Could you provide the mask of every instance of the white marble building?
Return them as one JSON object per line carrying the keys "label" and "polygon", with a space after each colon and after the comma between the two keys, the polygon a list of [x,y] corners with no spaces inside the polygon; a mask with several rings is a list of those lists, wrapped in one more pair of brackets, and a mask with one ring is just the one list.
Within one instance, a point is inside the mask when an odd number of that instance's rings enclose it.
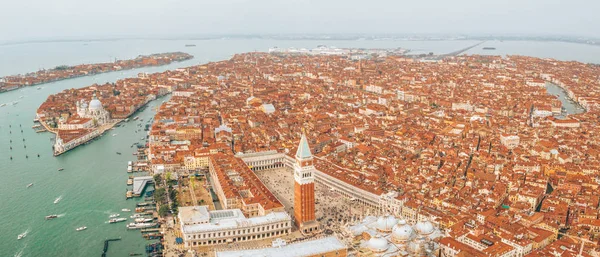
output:
{"label": "white marble building", "polygon": [[246,218],[240,209],[234,209],[211,211],[208,210],[207,206],[190,206],[188,207],[179,207],[179,212],[178,216],[184,241],[186,247],[194,247],[215,245],[236,242],[241,242],[279,237],[290,233],[292,224],[291,217],[285,212],[272,212],[266,215]]}
{"label": "white marble building", "polygon": [[110,122],[110,116],[109,112],[105,110],[101,102],[97,98],[95,92],[92,99],[89,103],[89,105],[83,100],[77,102],[76,105],[77,109],[77,113],[79,117],[92,119],[95,126],[99,126]]}

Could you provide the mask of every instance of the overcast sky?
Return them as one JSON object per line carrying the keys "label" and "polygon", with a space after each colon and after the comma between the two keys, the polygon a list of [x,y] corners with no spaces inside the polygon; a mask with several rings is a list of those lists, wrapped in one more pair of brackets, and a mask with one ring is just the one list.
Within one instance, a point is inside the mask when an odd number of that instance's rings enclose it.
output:
{"label": "overcast sky", "polygon": [[279,34],[283,33],[304,34],[338,33],[401,34],[511,34],[566,35],[600,37],[600,0],[384,0],[92,0],[0,0],[0,41],[48,39],[75,39],[118,37],[199,35],[216,34]]}

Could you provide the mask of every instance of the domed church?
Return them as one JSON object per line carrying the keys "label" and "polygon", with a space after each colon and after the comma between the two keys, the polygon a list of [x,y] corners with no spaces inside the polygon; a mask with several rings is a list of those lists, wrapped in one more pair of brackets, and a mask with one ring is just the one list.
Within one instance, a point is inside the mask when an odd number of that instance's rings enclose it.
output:
{"label": "domed church", "polygon": [[94,92],[92,99],[89,103],[89,106],[84,100],[78,101],[76,104],[78,117],[79,116],[83,118],[88,118],[93,120],[96,126],[99,126],[110,122],[110,116],[109,112],[105,110],[102,104]]}
{"label": "domed church", "polygon": [[439,245],[437,241],[442,235],[441,231],[435,227],[433,223],[428,220],[420,221],[415,224],[410,225],[406,220],[390,215],[377,216],[368,216],[355,224],[348,225],[344,229],[343,235],[352,239],[352,241],[359,240],[361,249],[358,256],[384,256],[389,257],[393,256],[404,257],[421,257],[436,256],[439,251]]}

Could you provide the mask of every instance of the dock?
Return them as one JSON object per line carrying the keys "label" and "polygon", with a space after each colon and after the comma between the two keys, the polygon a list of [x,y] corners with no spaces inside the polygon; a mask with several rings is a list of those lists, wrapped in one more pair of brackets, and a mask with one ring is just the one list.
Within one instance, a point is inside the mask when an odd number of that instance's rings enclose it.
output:
{"label": "dock", "polygon": [[160,231],[160,229],[158,228],[143,228],[145,229],[141,229],[141,233],[156,233]]}
{"label": "dock", "polygon": [[106,254],[108,250],[109,244],[109,242],[114,241],[120,241],[121,239],[122,238],[118,238],[116,239],[108,239],[104,241],[104,247],[102,255],[102,257],[106,257]]}
{"label": "dock", "polygon": [[153,178],[152,176],[140,176],[142,177],[137,177],[133,178],[133,191],[132,189],[133,196],[137,197],[141,196],[141,195],[145,188],[148,184],[154,183]]}

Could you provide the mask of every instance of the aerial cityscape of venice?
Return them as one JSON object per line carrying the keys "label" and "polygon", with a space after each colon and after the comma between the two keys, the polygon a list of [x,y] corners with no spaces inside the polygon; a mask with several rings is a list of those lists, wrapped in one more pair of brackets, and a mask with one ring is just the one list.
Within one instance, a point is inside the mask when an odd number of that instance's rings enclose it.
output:
{"label": "aerial cityscape of venice", "polygon": [[[514,11],[514,7],[483,4],[470,10],[490,15],[490,21],[459,23],[460,34],[444,23],[453,19],[446,12],[434,11],[436,30],[427,24],[399,31],[383,26],[390,35],[373,32],[385,21],[424,21],[405,10],[402,15],[361,13],[361,27],[336,7],[343,2],[333,0],[321,6],[346,25],[310,20],[329,19],[300,0],[296,11],[266,0],[250,2],[210,4],[181,2],[179,15],[168,14],[160,21],[139,24],[148,12],[167,12],[153,0],[140,10],[130,7],[132,23],[125,27],[112,21],[100,22],[100,14],[85,10],[91,20],[53,33],[27,25],[28,30],[0,29],[8,38],[0,40],[0,225],[0,256],[294,257],[360,257],[600,257],[600,34],[583,29],[600,24],[600,19],[584,9],[562,4],[542,8],[548,13],[579,12],[567,18],[583,27],[569,33],[552,33],[554,17],[514,13],[514,20],[543,19],[545,23],[532,22],[530,31],[508,21],[498,30],[497,10]],[[311,32],[295,26],[296,33],[282,33],[254,7],[271,5],[274,20],[298,19],[323,29],[351,31],[347,33]],[[182,33],[182,24],[192,31],[209,18],[216,29],[227,29],[231,22],[253,33]],[[185,11],[199,8],[220,10],[203,18]],[[72,0],[65,0],[57,5],[84,10]],[[416,3],[401,6],[425,10],[428,4]],[[440,1],[435,4],[457,12],[458,8]],[[84,34],[77,28],[96,29],[98,34]],[[98,7],[114,17],[122,17],[119,12]],[[522,8],[532,8],[543,1],[533,0]],[[9,9],[24,11],[18,4],[6,4]],[[490,33],[478,33],[483,25],[490,26]],[[65,20],[75,19],[70,10],[65,12]],[[304,9],[308,18],[293,16]],[[458,0],[473,5],[475,0]]]}

